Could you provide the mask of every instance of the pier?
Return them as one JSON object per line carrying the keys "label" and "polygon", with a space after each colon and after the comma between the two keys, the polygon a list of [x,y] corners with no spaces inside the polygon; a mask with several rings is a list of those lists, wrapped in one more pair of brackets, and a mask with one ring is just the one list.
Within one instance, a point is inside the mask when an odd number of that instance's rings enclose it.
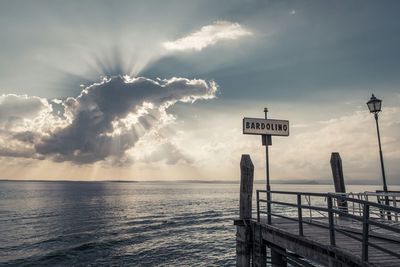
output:
{"label": "pier", "polygon": [[339,165],[339,172],[336,164],[332,164],[332,172],[334,176],[336,192],[329,193],[292,192],[265,190],[256,190],[255,195],[255,204],[253,209],[253,193],[254,167],[249,155],[242,155],[241,164],[241,177],[239,218],[233,222],[237,226],[236,243],[237,266],[285,266],[289,264],[293,266],[400,266],[400,208],[396,208],[400,201],[400,194],[396,192],[379,193],[373,192],[351,193],[345,193],[342,170]]}

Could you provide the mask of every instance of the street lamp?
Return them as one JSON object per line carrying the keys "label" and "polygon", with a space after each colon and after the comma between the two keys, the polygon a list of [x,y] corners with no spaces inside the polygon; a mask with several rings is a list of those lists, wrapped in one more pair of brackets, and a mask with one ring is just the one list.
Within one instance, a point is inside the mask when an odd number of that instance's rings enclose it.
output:
{"label": "street lamp", "polygon": [[386,194],[388,192],[386,181],[384,166],[383,157],[381,146],[380,135],[378,120],[378,114],[381,110],[381,106],[382,100],[376,98],[373,93],[370,99],[367,103],[367,105],[371,113],[374,113],[374,115],[376,123],[378,139],[379,147],[380,159],[381,163],[381,167],[383,182],[383,190]]}

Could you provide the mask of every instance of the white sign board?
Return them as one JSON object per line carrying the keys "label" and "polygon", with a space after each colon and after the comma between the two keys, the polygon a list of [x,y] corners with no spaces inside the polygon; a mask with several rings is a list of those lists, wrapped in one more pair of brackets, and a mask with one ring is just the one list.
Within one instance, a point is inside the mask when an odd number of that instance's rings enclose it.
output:
{"label": "white sign board", "polygon": [[262,119],[256,118],[243,118],[243,134],[263,135],[280,136],[289,136],[289,121],[285,120]]}

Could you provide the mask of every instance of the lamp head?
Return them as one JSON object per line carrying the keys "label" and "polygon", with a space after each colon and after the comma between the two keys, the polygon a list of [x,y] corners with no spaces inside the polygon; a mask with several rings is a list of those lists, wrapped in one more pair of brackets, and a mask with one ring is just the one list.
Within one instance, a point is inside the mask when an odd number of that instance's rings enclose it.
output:
{"label": "lamp head", "polygon": [[373,93],[370,99],[367,103],[368,108],[371,113],[375,113],[375,114],[380,112],[381,110],[381,106],[382,100],[379,99],[374,96],[374,94]]}

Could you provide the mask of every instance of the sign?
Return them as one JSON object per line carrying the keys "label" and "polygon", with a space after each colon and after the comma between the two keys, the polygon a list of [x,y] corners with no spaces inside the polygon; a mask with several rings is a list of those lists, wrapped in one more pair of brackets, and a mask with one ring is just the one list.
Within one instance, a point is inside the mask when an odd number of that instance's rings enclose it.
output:
{"label": "sign", "polygon": [[289,136],[289,121],[287,120],[262,119],[259,118],[243,118],[243,134],[261,135],[282,136]]}

